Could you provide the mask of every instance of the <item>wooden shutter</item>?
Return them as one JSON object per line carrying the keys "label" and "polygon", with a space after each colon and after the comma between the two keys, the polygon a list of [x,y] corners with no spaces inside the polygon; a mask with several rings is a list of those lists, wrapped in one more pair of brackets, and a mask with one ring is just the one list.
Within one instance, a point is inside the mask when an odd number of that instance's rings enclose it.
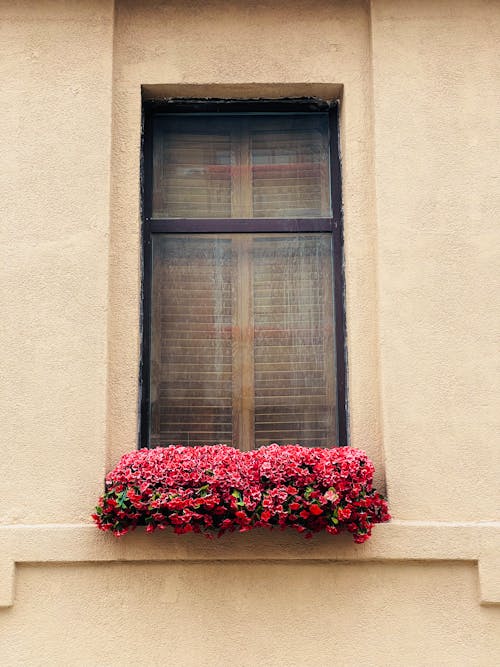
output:
{"label": "wooden shutter", "polygon": [[158,235],[154,244],[151,403],[151,441],[152,445],[177,443],[187,445],[223,442],[245,449],[265,444],[295,442],[312,446],[329,446],[336,442],[331,235],[327,234],[238,234],[234,235]]}

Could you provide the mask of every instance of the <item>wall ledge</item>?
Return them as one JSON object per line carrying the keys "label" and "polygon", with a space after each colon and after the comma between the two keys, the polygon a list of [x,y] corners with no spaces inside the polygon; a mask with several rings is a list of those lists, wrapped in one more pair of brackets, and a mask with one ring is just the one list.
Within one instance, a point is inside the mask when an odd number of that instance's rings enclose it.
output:
{"label": "wall ledge", "polygon": [[273,560],[366,562],[371,561],[470,561],[478,564],[480,603],[484,605],[500,605],[500,522],[430,522],[393,520],[389,523],[375,526],[371,540],[361,545],[354,544],[349,536],[316,535],[312,540],[307,540],[291,531],[254,531],[250,533],[226,535],[220,539],[209,540],[201,535],[188,535],[178,536],[166,531],[150,535],[140,530],[118,539],[109,534],[98,531],[93,524],[47,524],[29,525],[21,524],[0,526],[0,607],[13,606],[15,598],[15,563],[72,563],[174,561],[250,561]]}

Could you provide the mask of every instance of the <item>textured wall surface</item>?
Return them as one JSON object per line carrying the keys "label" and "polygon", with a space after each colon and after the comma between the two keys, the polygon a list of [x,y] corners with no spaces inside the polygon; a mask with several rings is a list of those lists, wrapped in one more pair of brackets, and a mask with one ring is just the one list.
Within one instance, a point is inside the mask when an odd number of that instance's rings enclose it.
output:
{"label": "textured wall surface", "polygon": [[[483,0],[301,0],[246,2],[223,0],[20,0],[15,3],[0,0],[0,119],[2,315],[0,342],[1,501],[0,506],[0,607],[0,661],[2,665],[208,665],[280,666],[439,665],[482,667],[500,663],[499,467],[498,416],[493,399],[499,383],[492,351],[498,323],[497,236],[499,213],[500,3]],[[102,487],[104,473],[137,444],[140,331],[140,190],[141,86],[144,94],[227,96],[341,95],[351,445],[365,448],[376,462],[379,485],[386,488],[395,522],[375,529],[371,543],[358,547],[326,539],[304,543],[290,535],[234,535],[220,542],[135,534],[117,543],[89,526],[91,509]]]}
{"label": "textured wall surface", "polygon": [[0,172],[1,237],[2,270],[0,346],[1,463],[2,497],[0,523],[18,523],[85,520],[96,493],[103,485],[106,422],[106,359],[111,107],[112,35],[112,2],[21,2],[0,4],[0,77],[2,109],[0,116]]}
{"label": "textured wall surface", "polygon": [[373,2],[373,51],[379,286],[379,319],[384,436],[389,492],[401,518],[500,519],[500,465],[498,391],[499,374],[498,347],[500,284],[498,265],[500,125],[500,3],[477,0],[447,3],[428,0]]}
{"label": "textured wall surface", "polygon": [[[122,665],[143,664],[149,667],[167,665],[217,667],[236,664],[246,667],[269,666],[292,667],[337,665],[362,667],[398,667],[402,665],[497,666],[495,623],[499,609],[469,608],[468,600],[475,594],[476,578],[471,564],[396,564],[390,565],[320,564],[306,566],[289,563],[249,563],[173,564],[37,567],[23,566],[19,572],[18,605],[4,613],[3,625],[12,638],[3,655],[3,665]],[[29,628],[30,643],[22,636],[22,628]],[[93,583],[91,587],[82,588],[82,577]],[[39,602],[43,598],[43,623]],[[38,648],[35,656],[32,651],[33,643]]]}

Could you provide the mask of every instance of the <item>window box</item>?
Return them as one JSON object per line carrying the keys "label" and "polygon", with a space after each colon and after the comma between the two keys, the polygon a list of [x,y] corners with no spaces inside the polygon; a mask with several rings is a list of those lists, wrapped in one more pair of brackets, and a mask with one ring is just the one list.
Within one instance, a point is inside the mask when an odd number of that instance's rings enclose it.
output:
{"label": "window box", "polygon": [[100,529],[120,536],[141,525],[149,532],[170,527],[178,534],[193,532],[219,536],[236,530],[242,532],[257,528],[292,528],[308,537],[323,530],[333,534],[347,531],[352,534],[355,542],[362,543],[370,537],[373,524],[390,520],[386,500],[372,487],[374,466],[363,451],[348,447],[336,448],[311,448],[294,445],[272,445],[244,452],[225,445],[191,447],[175,446],[134,451],[123,456],[116,468],[107,475],[105,493],[100,499],[93,518]]}

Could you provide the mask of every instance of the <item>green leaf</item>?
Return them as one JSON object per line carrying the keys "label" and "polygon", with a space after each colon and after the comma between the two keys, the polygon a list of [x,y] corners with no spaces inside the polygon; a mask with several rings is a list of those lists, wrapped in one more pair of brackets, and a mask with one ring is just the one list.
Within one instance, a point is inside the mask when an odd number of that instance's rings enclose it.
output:
{"label": "green leaf", "polygon": [[117,495],[117,504],[120,509],[122,509],[126,508],[126,500],[128,499],[127,494],[127,490],[124,491]]}

